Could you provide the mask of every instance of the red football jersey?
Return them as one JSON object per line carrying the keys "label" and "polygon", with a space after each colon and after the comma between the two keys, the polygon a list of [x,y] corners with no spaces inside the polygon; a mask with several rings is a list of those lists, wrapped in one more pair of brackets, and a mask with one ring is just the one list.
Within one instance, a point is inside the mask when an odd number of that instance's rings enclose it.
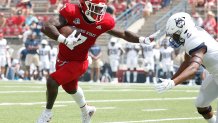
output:
{"label": "red football jersey", "polygon": [[67,20],[68,24],[68,25],[73,26],[82,30],[82,35],[80,39],[77,43],[73,48],[72,50],[62,43],[59,44],[59,49],[58,58],[63,61],[82,61],[86,60],[88,56],[88,52],[90,48],[95,42],[96,40],[101,34],[110,30],[115,26],[115,22],[113,18],[110,14],[106,13],[102,21],[100,22],[96,22],[91,24],[86,22],[83,17],[82,13],[78,5],[68,3],[64,5],[64,7],[58,12]]}

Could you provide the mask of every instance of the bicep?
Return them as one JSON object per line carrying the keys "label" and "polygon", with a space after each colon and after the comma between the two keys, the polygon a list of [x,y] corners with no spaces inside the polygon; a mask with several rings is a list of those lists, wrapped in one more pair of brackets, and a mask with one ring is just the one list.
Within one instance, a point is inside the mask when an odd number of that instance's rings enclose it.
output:
{"label": "bicep", "polygon": [[196,51],[191,54],[190,62],[194,62],[198,64],[199,64],[199,67],[203,62],[203,58],[206,51],[206,49],[204,48],[202,48]]}
{"label": "bicep", "polygon": [[60,28],[66,25],[67,23],[67,22],[63,16],[59,15],[58,16],[50,18],[47,22],[44,23],[42,28],[41,31],[46,35],[52,39],[57,40],[57,39],[60,34],[58,30]]}
{"label": "bicep", "polygon": [[63,16],[59,15],[57,16],[55,16],[49,19],[48,23],[51,23],[49,24],[56,26],[54,27],[60,28],[67,24],[67,22],[65,18]]}

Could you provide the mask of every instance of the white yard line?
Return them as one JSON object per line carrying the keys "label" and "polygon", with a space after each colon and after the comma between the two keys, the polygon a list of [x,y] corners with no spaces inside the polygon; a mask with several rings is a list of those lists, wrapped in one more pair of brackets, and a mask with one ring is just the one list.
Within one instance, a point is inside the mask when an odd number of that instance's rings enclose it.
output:
{"label": "white yard line", "polygon": [[45,93],[47,91],[0,91],[0,94],[7,94],[20,93]]}
{"label": "white yard line", "polygon": [[[193,100],[197,97],[180,97],[178,98],[156,98],[140,99],[125,99],[109,100],[87,100],[87,102],[97,103],[112,102],[137,102],[142,101],[140,102],[147,101],[167,101],[182,100]],[[15,105],[13,106],[22,105],[24,106],[29,105],[38,105],[45,104],[45,102],[36,102],[20,103],[16,103],[6,102],[4,103],[0,103],[0,106],[11,106]],[[74,103],[74,101],[57,101],[54,103],[59,104],[65,104]]]}
{"label": "white yard line", "polygon": [[96,107],[97,110],[106,110],[111,109],[115,109],[117,107]]}
{"label": "white yard line", "polygon": [[202,117],[190,117],[188,118],[173,118],[159,119],[146,120],[134,121],[127,121],[113,122],[103,122],[106,123],[145,123],[150,122],[148,123],[153,122],[158,122],[158,123],[162,121],[173,121],[188,120],[195,120],[202,119]]}
{"label": "white yard line", "polygon": [[169,109],[144,109],[142,111],[148,112],[161,111],[165,111]]}
{"label": "white yard line", "polygon": [[[137,83],[93,83],[83,82],[79,82],[80,85],[87,86],[100,86],[105,87],[103,86],[110,87],[121,87],[125,88],[126,87],[130,87],[132,86],[138,88],[153,88],[153,84]],[[44,85],[45,87],[45,83],[38,81],[25,81],[21,82],[17,81],[0,81],[0,84],[7,85],[25,85],[29,84],[36,85]],[[177,88],[178,88],[182,87],[181,88],[185,87],[190,88],[196,88],[196,89],[200,87],[199,85],[188,86],[186,85],[178,85]]]}
{"label": "white yard line", "polygon": [[[60,107],[66,107],[68,105],[56,105],[52,106],[57,108]],[[42,106],[44,108],[47,106]]]}
{"label": "white yard line", "polygon": [[[111,90],[107,90],[104,89],[100,90],[82,90],[85,92],[155,92],[155,90],[146,90],[148,89],[144,90],[131,89],[127,89]],[[46,91],[47,90],[39,91],[27,91],[21,90],[23,91],[0,91],[0,94],[6,94],[21,93],[45,93]],[[192,93],[196,93],[199,91],[197,90],[170,90],[169,93],[170,91],[175,92],[183,92]],[[60,90],[59,92],[65,92],[64,90]]]}
{"label": "white yard line", "polygon": [[0,88],[45,88],[45,86],[10,86],[6,85],[8,86],[0,86]]}

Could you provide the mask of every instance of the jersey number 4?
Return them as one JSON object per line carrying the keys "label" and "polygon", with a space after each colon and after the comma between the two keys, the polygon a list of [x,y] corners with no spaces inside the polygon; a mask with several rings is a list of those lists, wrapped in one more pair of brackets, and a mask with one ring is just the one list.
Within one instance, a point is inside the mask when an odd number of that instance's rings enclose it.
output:
{"label": "jersey number 4", "polygon": [[81,44],[86,41],[87,37],[86,37],[82,35],[81,35],[80,39],[74,44],[68,45],[68,46],[71,50],[75,49],[73,48]]}

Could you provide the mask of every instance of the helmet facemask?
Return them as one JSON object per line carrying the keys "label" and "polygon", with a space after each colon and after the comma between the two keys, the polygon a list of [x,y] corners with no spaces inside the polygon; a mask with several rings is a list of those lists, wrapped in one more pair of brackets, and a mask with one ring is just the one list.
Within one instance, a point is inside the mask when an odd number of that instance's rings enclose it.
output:
{"label": "helmet facemask", "polygon": [[169,40],[169,45],[173,48],[179,48],[183,43],[184,45],[185,39],[180,36],[182,34],[180,33],[182,32],[178,31],[176,32],[172,34],[170,34],[166,35],[170,37]]}
{"label": "helmet facemask", "polygon": [[97,3],[92,3],[89,1],[85,1],[85,6],[86,4],[87,9],[84,13],[89,20],[93,22],[99,22],[103,19],[106,12],[107,6],[105,3],[101,3],[95,4]]}

